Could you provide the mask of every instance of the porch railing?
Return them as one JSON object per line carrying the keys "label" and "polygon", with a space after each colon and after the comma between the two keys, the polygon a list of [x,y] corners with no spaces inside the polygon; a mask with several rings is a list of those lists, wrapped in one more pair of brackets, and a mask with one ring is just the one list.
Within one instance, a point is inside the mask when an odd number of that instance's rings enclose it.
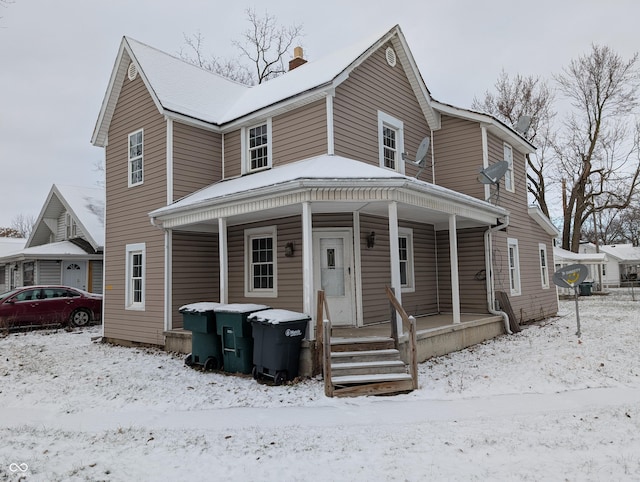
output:
{"label": "porch railing", "polygon": [[414,389],[418,389],[417,345],[416,319],[412,316],[408,316],[404,309],[395,296],[393,289],[386,285],[386,293],[391,305],[391,336],[394,340],[396,347],[399,347],[399,336],[395,313],[399,314],[403,324],[403,331],[408,331],[409,338],[408,349],[408,363]]}

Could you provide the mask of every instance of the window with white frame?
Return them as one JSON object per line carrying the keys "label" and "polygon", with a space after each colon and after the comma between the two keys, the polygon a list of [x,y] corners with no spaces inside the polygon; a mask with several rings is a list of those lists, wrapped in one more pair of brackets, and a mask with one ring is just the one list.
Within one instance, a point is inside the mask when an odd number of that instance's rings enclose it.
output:
{"label": "window with white frame", "polygon": [[547,252],[546,245],[540,242],[539,247],[540,266],[541,272],[541,283],[543,288],[549,288],[549,280],[547,262]]}
{"label": "window with white frame", "polygon": [[77,235],[77,225],[71,214],[67,213],[65,215],[65,224],[66,238],[64,239],[71,239],[76,237]]}
{"label": "window with white frame", "polygon": [[256,297],[273,297],[277,296],[277,274],[276,255],[277,239],[275,226],[270,227],[249,229],[245,230],[245,247],[246,251],[245,262],[246,266],[245,285],[245,295]]}
{"label": "window with white frame", "polygon": [[145,261],[146,247],[145,243],[137,243],[126,245],[126,253],[125,308],[132,310],[144,310],[145,306]]}
{"label": "window with white frame", "polygon": [[399,172],[404,173],[404,164],[402,160],[402,154],[404,150],[404,137],[403,122],[383,112],[378,111],[378,126],[379,148],[379,166],[387,168]]}
{"label": "window with white frame", "polygon": [[414,266],[413,243],[413,230],[409,228],[399,228],[399,238],[398,236],[399,248],[400,278],[402,291],[408,292],[412,292],[415,290],[414,281]]}
{"label": "window with white frame", "polygon": [[508,238],[508,255],[509,271],[510,291],[511,295],[521,295],[520,273],[519,262],[518,239]]}
{"label": "window with white frame", "polygon": [[247,128],[243,128],[242,141],[243,173],[246,173],[268,168],[272,166],[272,136],[271,119],[267,119],[267,121],[255,126]]}
{"label": "window with white frame", "polygon": [[504,142],[504,159],[508,164],[508,168],[506,172],[504,177],[505,181],[505,188],[507,191],[514,192],[515,190],[514,178],[513,159],[513,152],[512,147],[508,144]]}
{"label": "window with white frame", "polygon": [[128,135],[128,183],[129,187],[135,186],[143,183],[143,131],[142,129]]}

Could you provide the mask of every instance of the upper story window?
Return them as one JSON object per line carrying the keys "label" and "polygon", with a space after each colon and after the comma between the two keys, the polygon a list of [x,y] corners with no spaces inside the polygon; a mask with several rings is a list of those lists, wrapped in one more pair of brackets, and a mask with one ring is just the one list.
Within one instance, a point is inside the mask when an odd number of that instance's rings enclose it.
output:
{"label": "upper story window", "polygon": [[250,229],[245,230],[245,266],[246,270],[245,281],[245,295],[249,297],[273,297],[277,296],[277,276],[276,253],[277,240],[276,235],[276,226],[269,227]]}
{"label": "upper story window", "polygon": [[71,214],[67,213],[65,215],[65,226],[66,238],[64,239],[71,239],[77,237],[77,225]]}
{"label": "upper story window", "polygon": [[541,284],[543,288],[549,288],[549,280],[547,264],[547,252],[546,245],[542,243],[539,243],[540,268],[541,270]]}
{"label": "upper story window", "polygon": [[414,292],[414,275],[413,234],[413,230],[408,228],[399,228],[399,251],[400,273],[400,278],[402,291],[407,292]]}
{"label": "upper story window", "polygon": [[508,257],[509,269],[510,291],[510,295],[521,295],[521,286],[520,275],[519,260],[518,239],[508,238]]}
{"label": "upper story window", "polygon": [[514,178],[513,161],[513,151],[511,145],[504,143],[504,160],[507,161],[509,166],[505,175],[505,187],[507,191],[514,192],[515,190]]}
{"label": "upper story window", "polygon": [[135,186],[143,183],[143,131],[142,129],[128,135],[128,183],[129,187]]}
{"label": "upper story window", "polygon": [[267,121],[261,124],[247,128],[243,128],[242,143],[243,168],[241,172],[247,173],[272,167],[272,138],[271,119],[267,119]]}
{"label": "upper story window", "polygon": [[399,172],[404,173],[404,164],[402,160],[402,154],[404,151],[404,141],[403,122],[383,112],[378,111],[378,127],[379,149],[379,166],[387,168]]}

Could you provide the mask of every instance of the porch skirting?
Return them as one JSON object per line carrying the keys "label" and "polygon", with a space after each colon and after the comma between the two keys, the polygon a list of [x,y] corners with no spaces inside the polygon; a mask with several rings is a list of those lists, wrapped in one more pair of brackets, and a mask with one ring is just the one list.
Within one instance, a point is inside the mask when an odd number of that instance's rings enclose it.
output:
{"label": "porch skirting", "polygon": [[[496,337],[505,333],[503,319],[498,316],[485,315],[484,317],[462,322],[458,324],[448,324],[417,331],[417,356],[418,362],[423,362],[431,358],[454,352]],[[191,352],[191,331],[181,330],[165,331],[165,351],[169,352],[186,354]],[[299,371],[299,376],[312,376],[312,349],[315,345],[315,341],[304,340],[301,347]],[[406,362],[408,361],[408,343],[405,335],[400,340],[400,351],[402,359]],[[368,335],[366,327],[362,331],[363,338]]]}

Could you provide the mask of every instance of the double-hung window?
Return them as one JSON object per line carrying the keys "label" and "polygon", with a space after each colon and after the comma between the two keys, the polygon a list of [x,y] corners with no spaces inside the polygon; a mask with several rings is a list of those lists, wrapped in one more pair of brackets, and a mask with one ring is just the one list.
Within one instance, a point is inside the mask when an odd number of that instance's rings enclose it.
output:
{"label": "double-hung window", "polygon": [[413,292],[415,288],[414,283],[413,231],[410,228],[399,228],[399,239],[398,237],[399,249],[400,277],[402,291],[407,292]]}
{"label": "double-hung window", "polygon": [[264,123],[243,129],[242,142],[243,168],[243,174],[268,168],[272,166],[272,138],[271,119],[267,119]]}
{"label": "double-hung window", "polygon": [[269,297],[273,297],[277,296],[277,276],[276,253],[277,240],[276,235],[276,226],[259,228],[245,230],[245,244],[246,252],[245,261],[246,265],[245,286],[245,296],[259,297],[264,296]]}
{"label": "double-hung window", "polygon": [[404,150],[404,145],[403,122],[383,112],[378,111],[378,127],[379,149],[379,166],[385,168],[404,173],[404,166],[402,158],[402,154]]}
{"label": "double-hung window", "polygon": [[541,270],[541,283],[543,288],[549,288],[549,280],[547,264],[547,252],[546,245],[542,243],[539,243],[540,268]]}
{"label": "double-hung window", "polygon": [[510,192],[514,192],[515,190],[514,178],[513,159],[513,152],[512,148],[509,144],[505,143],[503,151],[504,151],[504,159],[508,164],[508,168],[506,172],[504,177],[505,181],[505,189]]}
{"label": "double-hung window", "polygon": [[128,135],[128,183],[129,187],[135,186],[143,183],[143,131],[142,129]]}
{"label": "double-hung window", "polygon": [[520,271],[519,262],[518,239],[508,238],[508,257],[509,271],[510,293],[512,295],[520,295],[521,293]]}
{"label": "double-hung window", "polygon": [[145,256],[146,248],[145,243],[138,243],[136,244],[128,244],[126,247],[126,253],[125,308],[133,310],[144,310],[145,306]]}

